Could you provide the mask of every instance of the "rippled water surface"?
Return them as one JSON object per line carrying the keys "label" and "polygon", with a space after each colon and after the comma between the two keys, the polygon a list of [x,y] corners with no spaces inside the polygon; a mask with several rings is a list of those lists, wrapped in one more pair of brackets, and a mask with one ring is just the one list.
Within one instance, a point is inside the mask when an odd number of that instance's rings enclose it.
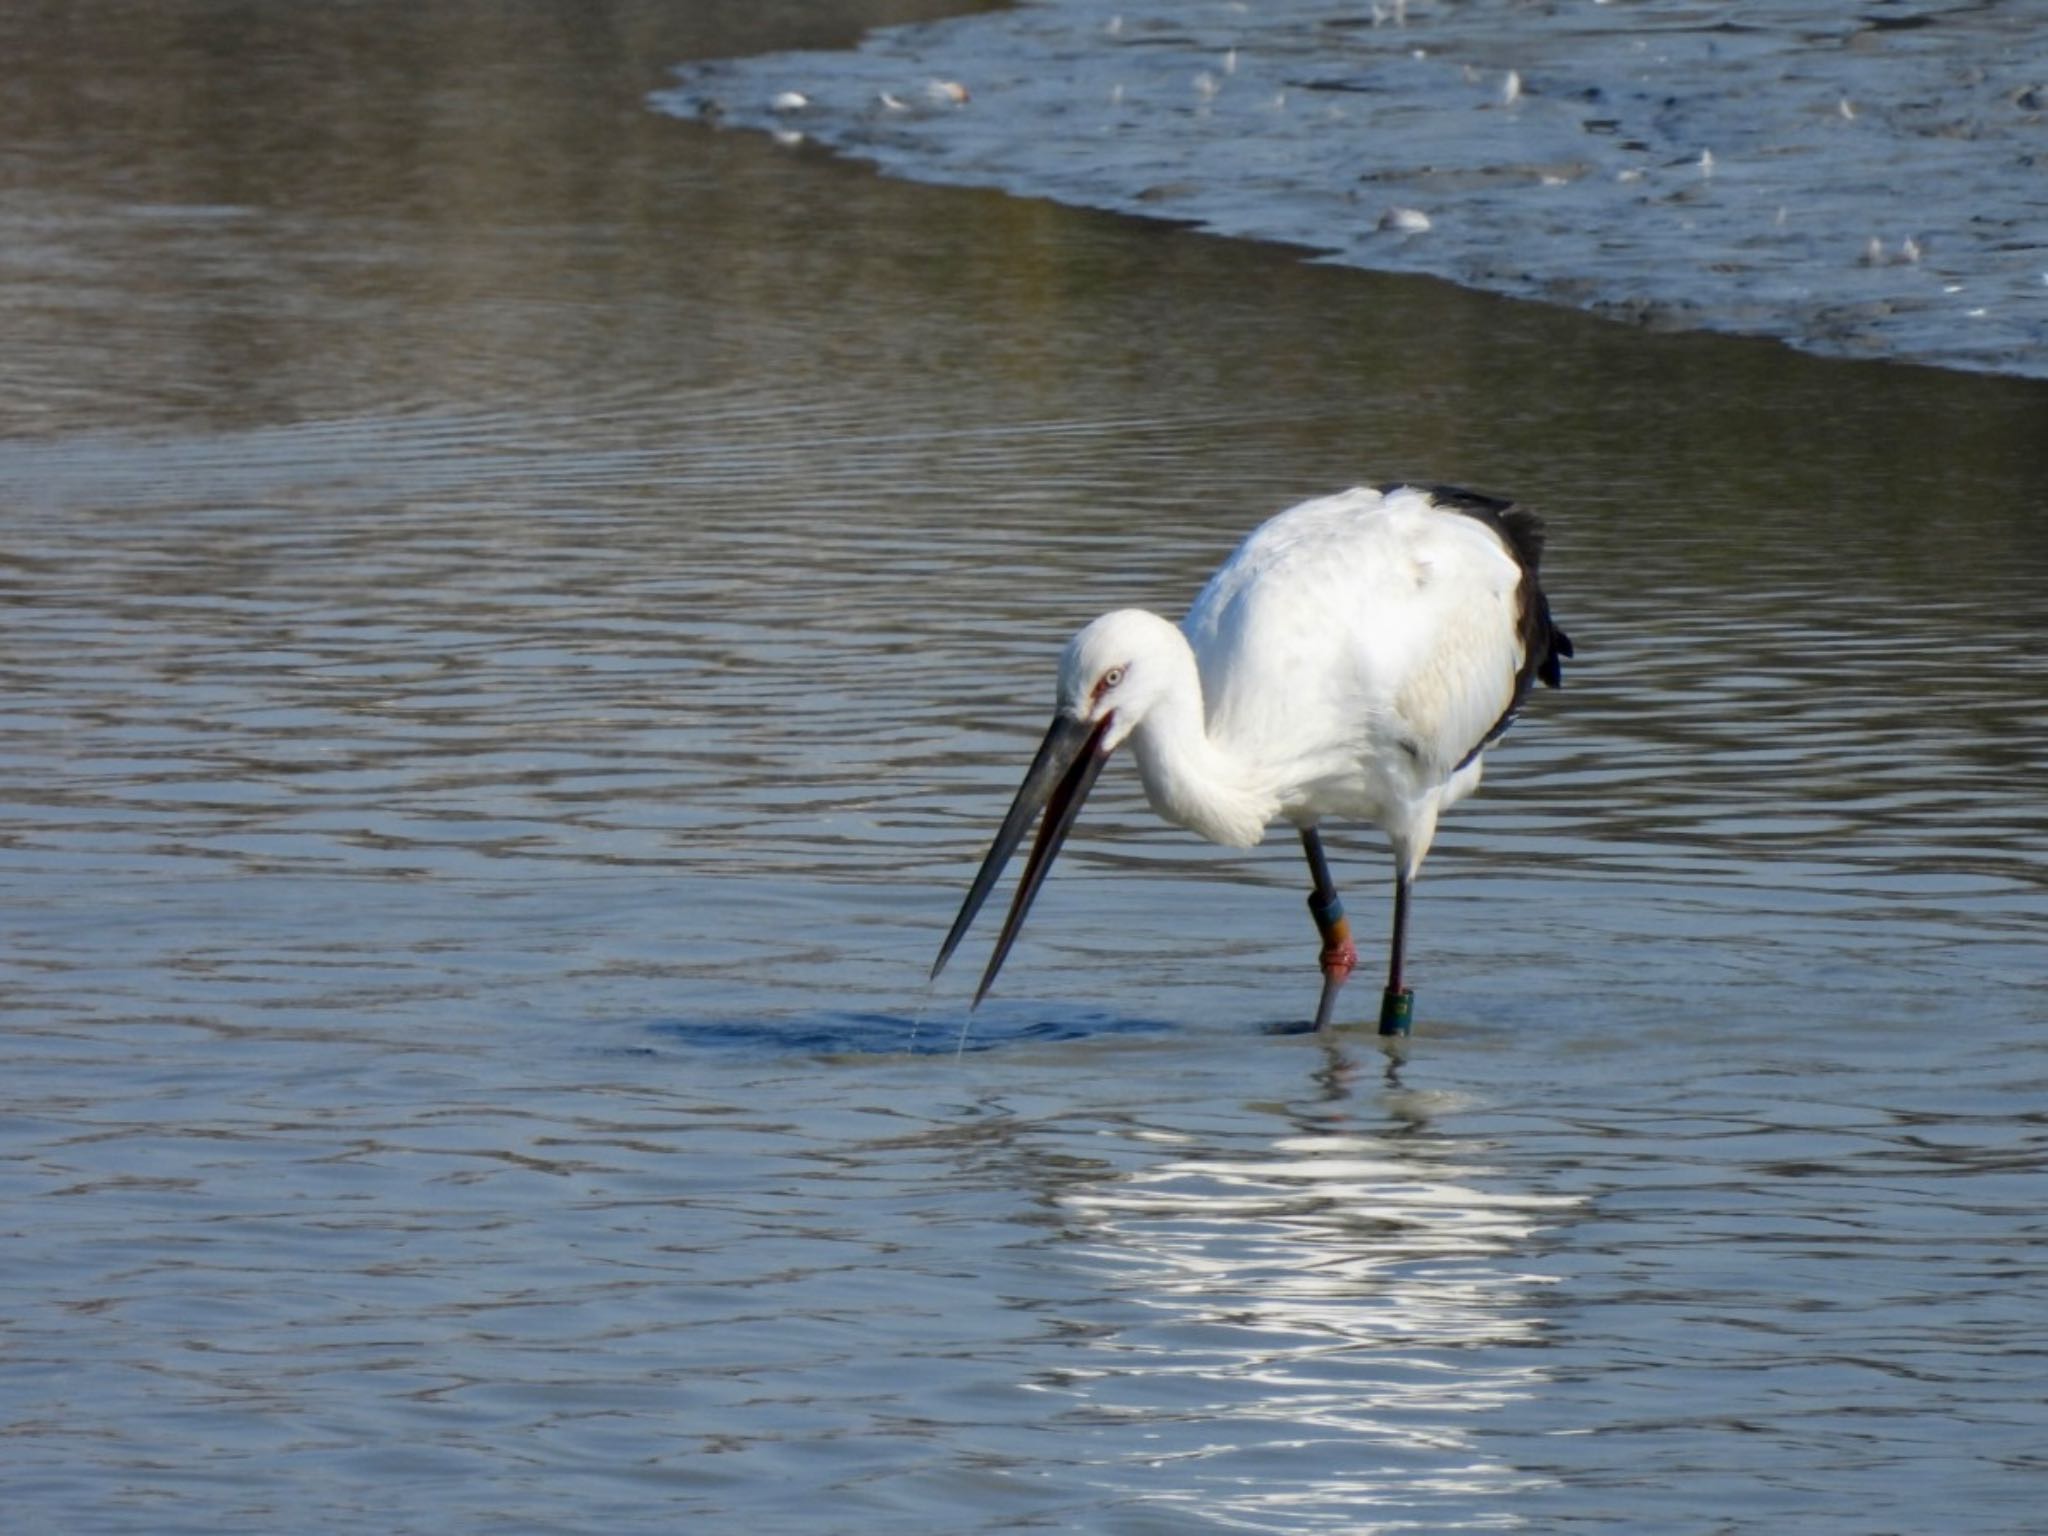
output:
{"label": "rippled water surface", "polygon": [[[0,1007],[0,1477],[22,1531],[1252,1530],[2029,1531],[2048,1488],[2039,1323],[2048,1305],[2048,686],[2042,682],[2048,387],[1664,335],[992,193],[921,188],[646,109],[677,60],[840,43],[914,5],[296,7],[97,3],[0,15],[16,78],[0,227]],[[923,974],[1048,712],[1058,645],[1094,611],[1135,601],[1174,611],[1252,521],[1311,491],[1410,474],[1515,492],[1550,518],[1549,585],[1580,656],[1489,760],[1487,788],[1448,821],[1416,899],[1417,1035],[1394,1057],[1362,1026],[1322,1038],[1271,1032],[1313,1010],[1316,945],[1292,840],[1236,855],[1159,826],[1113,765],[989,1004],[967,1020],[969,976]],[[1376,834],[1336,835],[1355,923],[1377,933],[1388,871]]]}

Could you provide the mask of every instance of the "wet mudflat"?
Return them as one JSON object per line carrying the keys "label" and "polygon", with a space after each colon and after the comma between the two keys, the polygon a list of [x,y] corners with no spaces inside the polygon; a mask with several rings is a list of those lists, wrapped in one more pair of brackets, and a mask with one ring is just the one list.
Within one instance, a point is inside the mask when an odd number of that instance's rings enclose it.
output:
{"label": "wet mudflat", "polygon": [[[838,43],[909,8],[353,7],[313,17],[195,1],[6,14],[19,98],[0,228],[0,540],[10,612],[0,647],[0,1228],[6,1242],[0,1467],[23,1528],[105,1531],[1088,1529],[2028,1530],[2041,1496],[2048,699],[2040,674],[2048,392],[2041,382],[1805,358],[1762,343],[1660,334],[1043,202],[917,185],[647,108],[677,60]],[[1551,519],[1550,584],[1580,659],[1489,760],[1487,787],[1447,823],[1416,899],[1417,1037],[1397,1062],[1362,1028],[1321,1039],[1266,1033],[1314,1007],[1314,943],[1291,839],[1233,855],[1159,826],[1112,768],[962,1053],[966,973],[927,994],[923,972],[1047,713],[1058,644],[1103,607],[1176,607],[1257,517],[1314,490],[1408,474],[1516,493]],[[1335,836],[1355,922],[1376,932],[1386,874],[1376,836]]]}
{"label": "wet mudflat", "polygon": [[2048,83],[2040,17],[2023,7],[1945,0],[1825,8],[1790,0],[1698,4],[1695,0],[1542,0],[1503,11],[1444,0],[1300,0],[1256,6],[1221,0],[1044,0],[872,33],[860,47],[699,62],[659,99],[668,111],[825,143],[897,174],[1187,222],[1216,232],[1286,242],[1365,270],[1427,272],[1484,290],[1582,307],[1639,324],[1773,337],[1808,351],[2048,376]]}

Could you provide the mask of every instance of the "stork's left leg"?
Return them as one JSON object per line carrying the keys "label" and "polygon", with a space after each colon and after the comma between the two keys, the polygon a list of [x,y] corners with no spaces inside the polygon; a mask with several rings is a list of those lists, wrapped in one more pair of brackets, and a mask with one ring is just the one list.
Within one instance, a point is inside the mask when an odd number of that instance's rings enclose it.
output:
{"label": "stork's left leg", "polygon": [[1397,862],[1388,982],[1384,993],[1378,1031],[1381,1036],[1405,1035],[1410,1032],[1413,1004],[1413,991],[1404,985],[1403,972],[1408,922],[1409,899],[1412,877],[1405,863]]}
{"label": "stork's left leg", "polygon": [[1320,960],[1324,981],[1314,1026],[1319,1031],[1328,1025],[1338,992],[1358,961],[1341,900],[1332,877],[1318,831],[1313,827],[1304,827],[1300,835],[1314,882],[1307,902],[1323,941]]}

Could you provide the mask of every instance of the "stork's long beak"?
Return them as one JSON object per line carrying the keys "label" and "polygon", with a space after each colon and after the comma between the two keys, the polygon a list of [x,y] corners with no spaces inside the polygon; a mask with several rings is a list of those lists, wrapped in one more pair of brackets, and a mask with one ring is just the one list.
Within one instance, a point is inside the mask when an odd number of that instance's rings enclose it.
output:
{"label": "stork's long beak", "polygon": [[999,938],[973,1001],[976,1007],[988,993],[1049,869],[1110,752],[1101,744],[1112,717],[1093,722],[1061,715],[1055,718],[1042,743],[943,944],[930,975],[936,979],[971,924],[1022,839],[1031,819],[1043,809],[1043,820]]}

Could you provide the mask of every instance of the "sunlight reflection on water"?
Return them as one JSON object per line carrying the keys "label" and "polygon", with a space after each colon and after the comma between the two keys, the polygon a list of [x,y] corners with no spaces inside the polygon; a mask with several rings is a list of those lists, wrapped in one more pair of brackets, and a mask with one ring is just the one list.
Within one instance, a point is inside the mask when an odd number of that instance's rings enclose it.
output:
{"label": "sunlight reflection on water", "polygon": [[[1549,1225],[1569,1218],[1579,1199],[1503,1192],[1496,1171],[1426,1155],[1389,1138],[1324,1134],[1280,1137],[1259,1157],[1171,1159],[1100,1186],[1067,1190],[1061,1204],[1089,1245],[1084,1265],[1137,1310],[1133,1321],[1089,1342],[1090,1365],[1063,1367],[1055,1390],[1080,1402],[1068,1414],[1107,1421],[1134,1418],[1150,1425],[1145,1449],[1126,1457],[1117,1486],[1166,1505],[1194,1500],[1216,1524],[1241,1529],[1398,1529],[1431,1502],[1420,1482],[1485,1505],[1534,1482],[1473,1442],[1469,1422],[1543,1389],[1543,1369],[1515,1358],[1539,1342],[1546,1326],[1542,1293],[1554,1278],[1517,1269],[1514,1260]],[[1174,1405],[1204,1404],[1196,1416],[1167,1411]],[[1171,1490],[1149,1474],[1171,1465]],[[1405,1453],[1424,1453],[1431,1475]]]}

